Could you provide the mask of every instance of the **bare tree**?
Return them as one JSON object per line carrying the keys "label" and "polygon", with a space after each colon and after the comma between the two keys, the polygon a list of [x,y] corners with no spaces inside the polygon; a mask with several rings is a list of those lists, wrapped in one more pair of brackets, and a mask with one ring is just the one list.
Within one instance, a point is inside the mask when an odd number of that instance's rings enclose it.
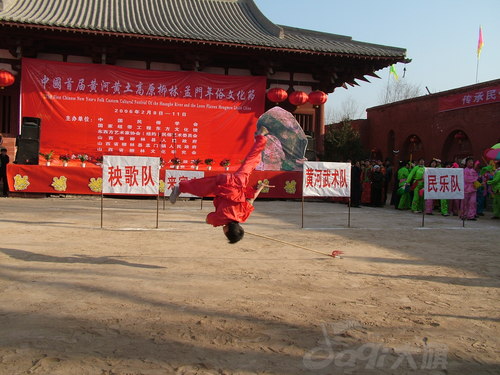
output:
{"label": "bare tree", "polygon": [[353,128],[350,120],[343,120],[341,122],[327,126],[324,141],[325,151],[324,160],[328,161],[355,160],[360,160],[366,158],[368,155],[362,144],[359,132]]}
{"label": "bare tree", "polygon": [[343,121],[347,121],[361,118],[364,114],[364,110],[360,107],[359,103],[354,100],[352,96],[350,96],[343,101],[340,108],[337,112],[329,113],[328,116],[328,123],[338,123]]}
{"label": "bare tree", "polygon": [[385,91],[381,93],[380,98],[380,104],[386,104],[402,100],[413,98],[422,95],[420,86],[410,83],[404,79],[400,79],[396,81],[387,84]]}

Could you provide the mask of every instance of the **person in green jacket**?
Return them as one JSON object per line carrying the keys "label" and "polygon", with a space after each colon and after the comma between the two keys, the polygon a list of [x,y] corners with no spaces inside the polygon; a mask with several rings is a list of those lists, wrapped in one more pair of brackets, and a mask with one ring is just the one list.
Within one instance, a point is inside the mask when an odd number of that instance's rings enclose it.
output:
{"label": "person in green jacket", "polygon": [[497,169],[496,170],[492,180],[488,181],[487,184],[491,185],[493,197],[493,219],[500,219],[500,161],[497,161],[496,164]]}
{"label": "person in green jacket", "polygon": [[405,186],[411,186],[413,189],[413,197],[411,207],[412,212],[417,213],[421,213],[423,210],[423,205],[424,201],[423,196],[420,192],[424,187],[424,182],[425,160],[422,158],[420,158],[417,165],[412,169],[406,181]]}
{"label": "person in green jacket", "polygon": [[398,187],[399,185],[398,194],[401,196],[399,202],[397,209],[401,210],[406,210],[410,208],[411,199],[409,189],[405,189],[406,181],[410,173],[410,164],[409,160],[406,164],[401,167],[398,171]]}

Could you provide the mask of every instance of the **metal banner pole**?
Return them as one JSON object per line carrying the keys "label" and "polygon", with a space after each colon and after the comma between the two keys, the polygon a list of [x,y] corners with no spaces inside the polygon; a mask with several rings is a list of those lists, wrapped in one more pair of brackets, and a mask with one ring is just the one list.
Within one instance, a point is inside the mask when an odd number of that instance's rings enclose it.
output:
{"label": "metal banner pole", "polygon": [[156,221],[156,229],[160,228],[159,227],[159,204],[160,196],[160,192],[158,192],[157,199],[157,204]]}
{"label": "metal banner pole", "polygon": [[350,228],[351,210],[351,197],[349,197],[348,204],[348,228]]}
{"label": "metal banner pole", "polygon": [[167,170],[165,170],[164,180],[165,184],[163,195],[163,208],[164,212],[166,208],[165,206],[166,196],[165,192],[166,194],[167,184]]}
{"label": "metal banner pole", "polygon": [[302,224],[301,228],[304,228],[304,195],[302,195]]}
{"label": "metal banner pole", "polygon": [[200,210],[203,210],[203,198],[202,196],[201,201]]}
{"label": "metal banner pole", "polygon": [[101,192],[101,205],[100,209],[101,207],[100,218],[100,226],[102,230],[103,227],[103,197],[104,195],[102,191]]}
{"label": "metal banner pole", "polygon": [[463,226],[464,228],[465,226],[465,216],[463,212],[462,205],[461,203],[460,207],[459,211],[458,211],[461,218],[462,218]]}
{"label": "metal banner pole", "polygon": [[301,191],[302,199],[302,208],[301,223],[301,227],[303,230],[304,226],[304,172],[305,172],[303,167],[302,174],[302,182],[301,180],[302,186],[302,193]]}

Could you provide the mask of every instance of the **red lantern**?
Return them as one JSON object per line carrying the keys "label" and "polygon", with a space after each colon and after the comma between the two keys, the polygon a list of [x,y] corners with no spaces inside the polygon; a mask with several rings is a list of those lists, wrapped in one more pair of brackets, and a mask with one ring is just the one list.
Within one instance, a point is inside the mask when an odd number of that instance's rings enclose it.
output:
{"label": "red lantern", "polygon": [[316,108],[317,108],[326,102],[328,97],[327,94],[322,91],[318,90],[314,91],[309,94],[309,102]]}
{"label": "red lantern", "polygon": [[8,71],[4,70],[0,70],[0,88],[8,87],[9,86],[13,84],[15,80],[15,77]]}
{"label": "red lantern", "polygon": [[454,137],[458,142],[459,145],[462,145],[462,143],[467,137],[462,131],[458,131],[454,136]]}
{"label": "red lantern", "polygon": [[272,102],[277,104],[282,102],[286,100],[288,96],[288,94],[284,89],[280,88],[271,88],[267,93],[267,98]]}
{"label": "red lantern", "polygon": [[308,96],[305,92],[301,91],[293,91],[289,96],[289,102],[294,105],[297,106],[299,106],[305,104],[308,100],[309,97]]}

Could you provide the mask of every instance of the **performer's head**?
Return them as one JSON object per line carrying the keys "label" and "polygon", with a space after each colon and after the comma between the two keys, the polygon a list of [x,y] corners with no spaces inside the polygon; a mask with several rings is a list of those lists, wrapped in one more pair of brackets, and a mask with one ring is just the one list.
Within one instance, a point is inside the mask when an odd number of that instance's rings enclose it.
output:
{"label": "performer's head", "polygon": [[465,162],[465,166],[468,168],[472,168],[474,164],[474,161],[472,157],[467,157],[469,158],[466,158]]}
{"label": "performer's head", "polygon": [[231,244],[235,243],[239,241],[243,238],[244,234],[244,230],[237,221],[233,221],[223,226],[223,229],[224,233],[228,239]]}

